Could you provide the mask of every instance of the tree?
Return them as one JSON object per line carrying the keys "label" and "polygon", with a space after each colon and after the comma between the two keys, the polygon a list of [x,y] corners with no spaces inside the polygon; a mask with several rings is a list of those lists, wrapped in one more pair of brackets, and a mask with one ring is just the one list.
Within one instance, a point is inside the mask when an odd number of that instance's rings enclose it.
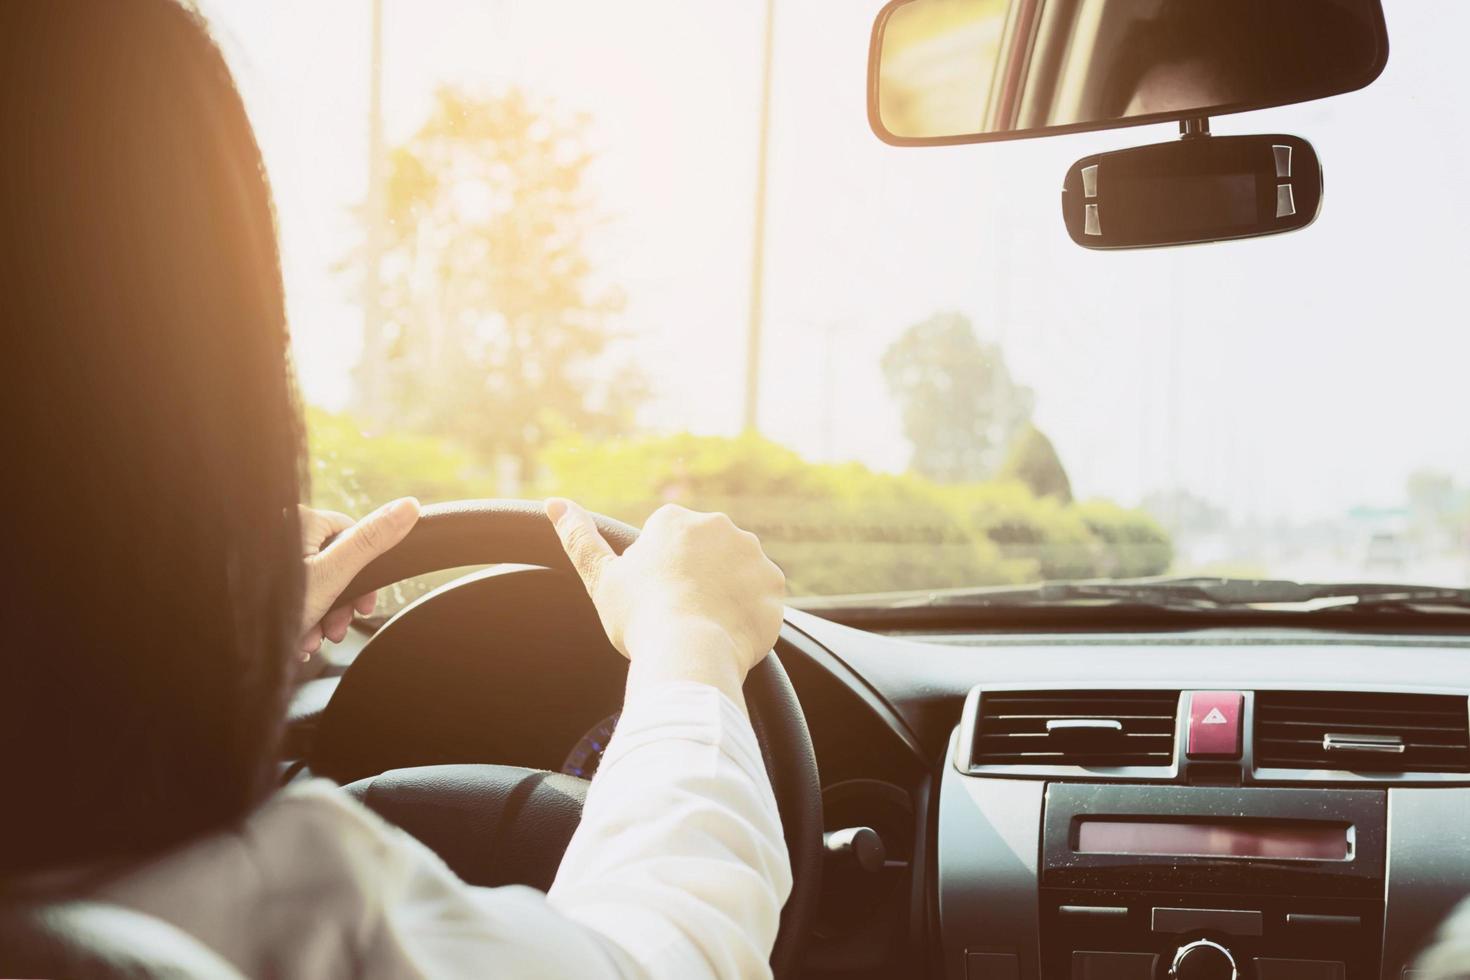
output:
{"label": "tree", "polygon": [[382,391],[358,393],[380,421],[391,418],[396,425],[454,439],[487,459],[510,458],[522,479],[528,479],[537,448],[565,428],[592,435],[624,431],[645,388],[630,371],[590,369],[606,357],[615,337],[609,322],[621,306],[620,296],[598,285],[585,247],[595,217],[583,184],[591,158],[584,141],[585,118],[562,113],[514,88],[483,98],[447,86],[438,90],[429,118],[407,141],[393,149],[388,162],[385,245],[382,274],[387,350],[364,355],[386,357]]}
{"label": "tree", "polygon": [[1467,513],[1470,509],[1470,494],[1458,486],[1452,474],[1438,469],[1421,468],[1409,473],[1405,489],[1411,529],[1423,543],[1436,548],[1456,547],[1464,541],[1467,524]]}
{"label": "tree", "polygon": [[1012,444],[999,474],[1001,480],[1015,480],[1025,484],[1036,497],[1052,497],[1064,503],[1071,503],[1073,498],[1070,480],[1051,441],[1034,424],[1026,423]]}
{"label": "tree", "polygon": [[890,392],[900,407],[905,433],[912,446],[911,468],[932,480],[952,483],[983,480],[993,475],[1007,446],[1030,418],[1035,398],[1030,389],[1016,384],[997,345],[979,342],[967,317],[957,313],[942,313],[909,327],[885,352],[881,365]]}
{"label": "tree", "polygon": [[1460,496],[1452,475],[1442,470],[1422,468],[1411,472],[1406,481],[1406,495],[1411,513],[1416,520],[1431,523],[1438,523],[1455,510]]}

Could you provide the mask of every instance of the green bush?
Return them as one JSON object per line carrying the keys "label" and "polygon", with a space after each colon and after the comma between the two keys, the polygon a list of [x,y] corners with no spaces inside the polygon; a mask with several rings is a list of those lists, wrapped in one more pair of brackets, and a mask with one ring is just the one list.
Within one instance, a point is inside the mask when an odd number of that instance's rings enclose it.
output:
{"label": "green bush", "polygon": [[1012,444],[998,475],[1001,481],[1017,481],[1026,485],[1036,497],[1053,497],[1065,504],[1071,503],[1073,499],[1069,477],[1050,439],[1032,424],[1027,424]]}
{"label": "green bush", "polygon": [[992,542],[1009,561],[1027,563],[1032,570],[1031,579],[1075,579],[1101,576],[1106,562],[1105,548],[1074,509],[1054,497],[1037,497],[1020,482],[996,482],[945,487],[944,491],[967,528],[973,533]]}
{"label": "green bush", "polygon": [[727,438],[680,435],[598,444],[567,440],[544,453],[545,491],[573,497],[590,508],[637,524],[662,503],[673,502],[697,509],[722,511],[760,536],[769,554],[785,570],[792,594],[835,594],[926,589],[1024,581],[1032,570],[1027,564],[1008,561],[992,543],[965,530],[934,485],[915,477],[875,473],[858,464],[811,464],[790,450],[754,435]]}
{"label": "green bush", "polygon": [[311,498],[313,505],[357,516],[388,500],[411,494],[426,502],[493,496],[493,481],[469,454],[446,441],[423,436],[393,433],[378,435],[365,434],[351,417],[309,406],[306,415],[310,460]]}
{"label": "green bush", "polygon": [[1141,510],[1125,509],[1107,500],[1091,500],[1078,505],[1075,509],[1092,533],[1105,544],[1106,563],[1101,572],[1108,577],[1127,578],[1160,575],[1168,571],[1173,561],[1173,548],[1168,533],[1150,516]]}
{"label": "green bush", "polygon": [[[918,476],[877,473],[859,464],[813,464],[774,442],[752,435],[729,438],[681,435],[593,443],[575,438],[558,441],[540,455],[540,478],[527,495],[566,495],[597,511],[638,525],[666,501],[725,513],[760,536],[772,558],[786,570],[792,594],[848,594],[1012,584],[1041,580],[1161,574],[1172,558],[1168,536],[1148,516],[1100,500],[1072,506],[1053,496],[1039,497],[1019,481],[942,486]],[[413,435],[364,433],[350,416],[309,409],[313,503],[357,515],[389,499],[410,493],[427,502],[495,495],[492,468],[448,441]]]}

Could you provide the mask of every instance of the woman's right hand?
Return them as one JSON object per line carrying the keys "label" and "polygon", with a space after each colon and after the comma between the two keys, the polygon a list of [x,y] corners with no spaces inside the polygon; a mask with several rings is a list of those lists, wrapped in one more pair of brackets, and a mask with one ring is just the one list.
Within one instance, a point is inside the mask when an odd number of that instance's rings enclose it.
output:
{"label": "woman's right hand", "polygon": [[620,556],[615,554],[585,509],[569,501],[553,497],[545,508],[567,553],[587,589],[611,643],[631,661],[630,684],[661,679],[693,680],[717,686],[741,705],[740,688],[746,674],[773,647],[783,619],[785,576],[765,555],[756,536],[735,526],[724,514],[697,513],[675,505],[662,506],[647,521],[638,539]]}

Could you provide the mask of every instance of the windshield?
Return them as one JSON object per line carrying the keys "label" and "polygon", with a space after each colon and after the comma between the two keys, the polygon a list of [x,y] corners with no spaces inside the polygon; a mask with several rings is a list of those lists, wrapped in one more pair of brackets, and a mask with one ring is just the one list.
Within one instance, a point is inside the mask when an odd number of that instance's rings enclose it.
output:
{"label": "windshield", "polygon": [[774,0],[768,113],[763,113],[764,5],[540,0],[383,2],[377,59],[369,1],[200,0],[240,78],[277,195],[296,361],[308,410],[315,500],[354,513],[402,492],[433,500],[561,495],[635,523],[664,501],[726,511],[761,537],[799,596],[1162,575],[1466,584],[1470,577],[1469,333],[1464,328],[1464,271],[1470,267],[1470,137],[1460,41],[1470,29],[1470,5],[1385,2],[1392,55],[1379,81],[1348,96],[1215,119],[1215,133],[1286,132],[1309,138],[1322,158],[1328,191],[1318,222],[1294,235],[1197,247],[1100,254],[1075,247],[1061,225],[1057,195],[1068,164],[1091,152],[1175,138],[1173,124],[999,144],[913,150],[882,145],[866,125],[863,82],[875,2]]}

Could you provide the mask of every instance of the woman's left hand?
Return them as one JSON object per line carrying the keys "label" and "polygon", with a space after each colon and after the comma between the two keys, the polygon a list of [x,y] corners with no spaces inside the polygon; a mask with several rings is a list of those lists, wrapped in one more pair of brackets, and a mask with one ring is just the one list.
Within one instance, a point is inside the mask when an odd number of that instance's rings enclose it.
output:
{"label": "woman's left hand", "polygon": [[355,612],[366,616],[373,611],[377,593],[345,598],[342,591],[367,564],[399,543],[417,521],[420,509],[417,499],[406,497],[384,505],[359,521],[340,513],[299,506],[306,584],[300,652],[307,657],[321,648],[324,638],[338,643],[344,639]]}

